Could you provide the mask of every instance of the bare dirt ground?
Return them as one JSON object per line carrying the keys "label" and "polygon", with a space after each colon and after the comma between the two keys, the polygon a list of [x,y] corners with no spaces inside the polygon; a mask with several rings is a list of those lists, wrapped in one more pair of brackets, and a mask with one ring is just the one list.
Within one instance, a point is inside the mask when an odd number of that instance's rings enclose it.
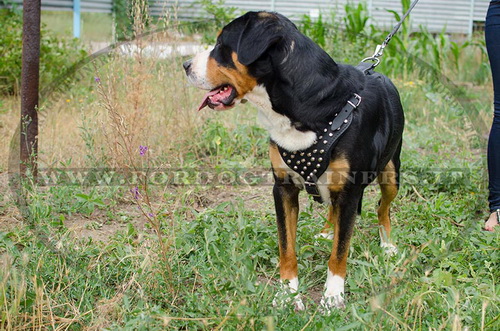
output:
{"label": "bare dirt ground", "polygon": [[[84,215],[76,213],[64,216],[64,224],[72,235],[76,238],[85,238],[90,237],[96,241],[106,242],[119,231],[126,231],[128,224],[132,224],[138,231],[151,231],[147,219],[133,202],[121,201],[113,207],[113,215],[119,215],[114,219],[110,219],[106,209],[97,209],[90,215]],[[192,199],[193,203],[192,208],[198,212],[202,212],[208,208],[212,208],[224,202],[242,201],[246,210],[259,211],[266,213],[274,213],[271,186],[253,186],[249,187],[239,186],[228,186],[224,187],[209,187],[198,193]],[[0,231],[10,231],[15,228],[23,225],[22,215],[16,205],[16,199],[8,183],[9,178],[8,172],[0,173],[0,191],[4,193],[0,200]],[[167,206],[167,209],[174,209],[180,206]],[[188,214],[185,221],[190,221]]]}

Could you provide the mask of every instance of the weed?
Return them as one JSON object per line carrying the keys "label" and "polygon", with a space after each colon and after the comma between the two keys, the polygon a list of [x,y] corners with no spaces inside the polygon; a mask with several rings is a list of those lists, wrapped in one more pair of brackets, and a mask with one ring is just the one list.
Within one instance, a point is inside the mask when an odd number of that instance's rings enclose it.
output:
{"label": "weed", "polygon": [[[22,48],[22,12],[17,8],[12,9],[2,8],[0,11],[0,28],[3,32],[0,37],[0,45],[1,43],[0,55],[2,59],[0,62],[0,94],[16,94],[20,91],[20,87]],[[62,68],[66,68],[68,64],[82,59],[87,55],[82,46],[77,40],[69,40],[57,37],[43,26],[41,30],[40,53],[40,81],[42,85],[47,84],[58,76]],[[1,0],[0,5],[3,5],[5,1]]]}

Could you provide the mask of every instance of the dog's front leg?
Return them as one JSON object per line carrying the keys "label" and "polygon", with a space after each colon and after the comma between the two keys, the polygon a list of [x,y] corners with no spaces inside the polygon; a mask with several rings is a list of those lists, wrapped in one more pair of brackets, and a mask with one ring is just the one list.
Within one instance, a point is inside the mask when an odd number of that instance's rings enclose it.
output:
{"label": "dog's front leg", "polygon": [[290,301],[291,294],[294,295],[293,302],[294,300],[295,309],[300,310],[306,309],[298,293],[298,280],[297,259],[295,250],[297,225],[299,209],[298,202],[299,188],[293,182],[287,170],[287,166],[283,161],[275,144],[271,142],[269,151],[273,172],[275,182],[273,190],[277,221],[280,259],[279,265],[280,269],[280,281],[281,289],[276,295],[273,301],[273,306],[279,306]]}
{"label": "dog's front leg", "polygon": [[278,306],[290,300],[290,295],[294,295],[293,302],[294,300],[295,309],[300,310],[304,310],[304,305],[298,293],[298,273],[296,253],[295,249],[297,224],[299,208],[298,205],[298,199],[299,189],[294,185],[290,183],[286,185],[281,179],[277,178],[274,186],[273,193],[275,204],[277,220],[280,260],[279,264],[280,274],[281,290],[276,296],[273,302],[273,306]]}
{"label": "dog's front leg", "polygon": [[329,211],[328,222],[334,226],[334,235],[332,252],[328,264],[327,279],[325,285],[325,291],[320,304],[322,309],[325,314],[330,314],[333,308],[345,308],[344,290],[344,286],[346,274],[347,260],[352,233],[358,204],[363,190],[352,190],[338,201],[333,201]]}

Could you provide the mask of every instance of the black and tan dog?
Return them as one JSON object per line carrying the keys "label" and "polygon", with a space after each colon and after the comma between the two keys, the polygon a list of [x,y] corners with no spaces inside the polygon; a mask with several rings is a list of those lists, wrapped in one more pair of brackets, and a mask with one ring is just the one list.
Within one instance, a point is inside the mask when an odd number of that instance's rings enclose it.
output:
{"label": "black and tan dog", "polygon": [[[320,197],[331,206],[323,234],[327,233],[330,227],[334,227],[333,248],[329,261],[325,290],[321,304],[326,313],[334,307],[344,307],[344,284],[350,239],[365,187],[377,178],[382,192],[378,213],[382,246],[391,253],[395,248],[390,241],[390,204],[397,194],[404,115],[397,90],[387,78],[380,74],[366,75],[355,67],[337,64],[331,57],[311,40],[299,32],[292,22],[278,13],[266,12],[249,12],[233,21],[223,28],[213,49],[197,55],[183,65],[191,84],[208,92],[200,106],[220,110],[231,108],[243,100],[248,100],[259,108],[259,120],[268,129],[271,139],[270,154],[275,180],[273,192],[277,217],[280,258],[280,277],[287,292],[298,292],[298,276],[295,246],[298,212],[298,195],[307,180],[282,155],[300,153],[322,140],[321,134],[355,94],[362,101],[352,113],[350,125],[330,153],[328,167],[317,181]],[[297,309],[305,309],[298,293],[293,300]],[[304,159],[304,168],[311,163]]]}

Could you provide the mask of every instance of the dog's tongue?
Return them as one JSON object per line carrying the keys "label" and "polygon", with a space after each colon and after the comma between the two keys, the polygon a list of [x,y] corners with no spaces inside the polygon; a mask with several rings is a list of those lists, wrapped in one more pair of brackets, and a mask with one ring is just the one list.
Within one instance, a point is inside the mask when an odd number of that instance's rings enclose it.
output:
{"label": "dog's tongue", "polygon": [[213,90],[205,94],[205,95],[202,102],[199,107],[198,110],[199,111],[208,105],[209,100],[209,96],[210,97],[220,92],[221,88],[220,88]]}
{"label": "dog's tongue", "polygon": [[233,92],[233,88],[229,85],[225,85],[215,89],[209,92],[205,95],[203,100],[199,107],[198,111],[208,105],[211,108],[217,110],[222,110],[227,109],[232,107],[232,99],[235,99],[232,96]]}

